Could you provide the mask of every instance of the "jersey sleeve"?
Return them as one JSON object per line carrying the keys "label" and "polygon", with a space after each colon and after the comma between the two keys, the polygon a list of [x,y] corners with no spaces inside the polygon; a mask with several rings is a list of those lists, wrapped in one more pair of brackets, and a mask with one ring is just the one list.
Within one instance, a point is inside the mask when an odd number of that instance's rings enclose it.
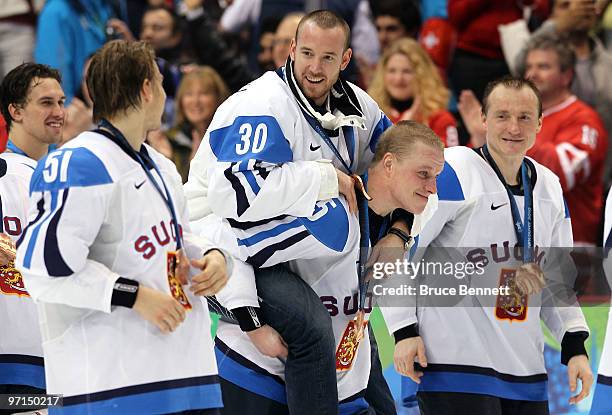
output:
{"label": "jersey sleeve", "polygon": [[35,301],[63,304],[75,307],[110,312],[113,286],[119,276],[101,263],[88,259],[90,247],[104,223],[113,193],[113,182],[104,164],[90,151],[84,148],[56,150],[39,162],[30,182],[30,193],[32,201],[29,213],[29,223],[18,246],[16,266],[21,271],[29,293]]}
{"label": "jersey sleeve", "polygon": [[[309,161],[294,160],[292,145],[276,118],[271,115],[254,115],[252,116],[238,116],[232,119],[229,125],[209,128],[203,141],[204,151],[199,151],[191,165],[191,169],[197,169],[194,173],[207,180],[207,200],[212,211],[222,217],[246,221],[254,221],[274,217],[280,215],[305,216],[309,215],[318,199],[322,185],[336,176],[332,164]],[[203,156],[204,163],[195,160]]]}
{"label": "jersey sleeve", "polygon": [[607,148],[607,135],[596,113],[592,112],[586,113],[582,112],[579,116],[575,116],[559,129],[553,141],[538,143],[530,150],[529,155],[553,171],[559,178],[564,192],[568,191],[590,179],[592,172],[596,171],[596,166],[602,162]]}

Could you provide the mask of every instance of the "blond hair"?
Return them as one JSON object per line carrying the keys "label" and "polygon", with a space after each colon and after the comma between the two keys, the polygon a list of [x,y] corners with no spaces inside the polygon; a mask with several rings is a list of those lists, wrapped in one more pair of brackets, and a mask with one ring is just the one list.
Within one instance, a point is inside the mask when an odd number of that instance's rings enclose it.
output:
{"label": "blond hair", "polygon": [[226,84],[218,73],[212,67],[206,66],[202,66],[184,75],[178,87],[175,99],[176,113],[175,124],[180,125],[187,121],[182,106],[182,98],[194,82],[199,82],[205,92],[216,95],[217,100],[215,109],[224,101],[229,97],[229,90]]}
{"label": "blond hair", "polygon": [[391,57],[397,54],[401,54],[407,57],[414,73],[413,83],[414,96],[420,98],[420,111],[418,115],[421,122],[426,122],[430,115],[436,112],[447,108],[450,95],[449,90],[445,86],[434,63],[424,49],[414,40],[410,38],[400,38],[386,49],[377,66],[372,83],[368,91],[369,95],[373,98],[388,116],[391,111],[391,98],[384,83],[384,74],[388,63]]}
{"label": "blond hair", "polygon": [[427,126],[415,121],[405,120],[397,123],[388,128],[382,135],[376,145],[376,149],[372,163],[375,164],[382,160],[385,154],[389,153],[393,154],[400,160],[409,156],[417,142],[419,142],[444,152],[444,145],[440,138]]}

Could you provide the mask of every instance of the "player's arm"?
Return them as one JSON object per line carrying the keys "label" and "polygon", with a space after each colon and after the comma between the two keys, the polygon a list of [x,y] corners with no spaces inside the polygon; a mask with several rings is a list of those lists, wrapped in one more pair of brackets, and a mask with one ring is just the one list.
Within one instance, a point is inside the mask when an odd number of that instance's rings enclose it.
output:
{"label": "player's arm", "polygon": [[573,121],[560,130],[553,142],[539,143],[530,150],[529,155],[553,171],[559,177],[564,193],[589,179],[596,164],[601,162],[603,149],[607,142],[607,138],[599,120],[586,118],[582,121]]}
{"label": "player's arm", "polygon": [[106,218],[116,188],[103,163],[87,149],[75,148],[56,151],[40,161],[32,177],[30,186],[31,194],[30,222],[18,247],[16,266],[22,273],[27,290],[36,302],[62,304],[78,308],[90,309],[108,313],[113,305],[131,308],[165,332],[173,330],[184,318],[184,311],[178,302],[169,295],[140,285],[137,281],[119,275],[101,263],[88,258],[90,249]]}
{"label": "player's arm", "polygon": [[114,284],[120,276],[114,273],[105,266],[89,259],[89,249],[102,225],[113,191],[113,182],[102,162],[85,148],[55,151],[40,162],[31,179],[30,189],[31,197],[29,218],[30,222],[18,247],[17,254],[17,267],[22,272],[29,294],[37,301],[55,303],[110,312]]}
{"label": "player's arm", "polygon": [[[260,116],[239,116],[232,120],[230,125],[220,127],[218,123],[210,127],[204,140],[203,150],[198,152],[196,159],[203,156],[206,161],[200,164],[194,160],[192,170],[199,165],[202,172],[195,171],[190,176],[200,175],[208,179],[207,199],[213,212],[224,218],[230,218],[242,221],[258,221],[276,217],[280,215],[307,216],[311,213],[317,200],[327,199],[338,194],[337,176],[334,167],[329,162],[307,161],[294,161],[292,145],[276,118],[270,115]],[[292,131],[286,134],[296,134]]]}

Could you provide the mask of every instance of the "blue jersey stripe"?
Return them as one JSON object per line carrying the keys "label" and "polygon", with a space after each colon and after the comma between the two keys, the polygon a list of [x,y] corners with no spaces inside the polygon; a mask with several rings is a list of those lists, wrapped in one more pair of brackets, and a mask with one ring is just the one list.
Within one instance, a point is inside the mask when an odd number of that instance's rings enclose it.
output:
{"label": "blue jersey stripe", "polygon": [[381,117],[377,124],[374,128],[371,135],[369,145],[371,152],[374,153],[376,148],[377,143],[380,137],[384,132],[385,130],[389,128],[392,124],[388,117],[381,112]]}
{"label": "blue jersey stripe", "polygon": [[43,224],[51,218],[54,214],[57,207],[58,195],[59,190],[52,190],[48,193],[50,193],[51,201],[51,205],[48,214],[38,223],[34,227],[30,235],[23,262],[23,266],[28,269],[31,267],[32,256],[38,237],[38,235]]}
{"label": "blue jersey stripe", "polygon": [[44,366],[35,364],[21,363],[0,363],[0,385],[6,384],[25,385],[42,389],[46,389]]}
{"label": "blue jersey stripe", "polygon": [[251,392],[283,404],[287,404],[285,387],[272,377],[259,372],[240,364],[223,352],[215,345],[215,352],[219,370],[219,376],[224,379],[238,386]]}
{"label": "blue jersey stripe", "polygon": [[256,180],[256,178],[254,174],[251,170],[244,170],[246,171],[242,171],[253,193],[256,195],[260,192],[260,187]]}
{"label": "blue jersey stripe", "polygon": [[370,407],[366,400],[362,397],[361,397],[354,400],[347,402],[344,401],[338,405],[339,415],[351,415],[355,414],[370,413],[365,411]]}
{"label": "blue jersey stripe", "polygon": [[440,201],[446,200],[447,201],[461,201],[465,199],[463,191],[460,182],[454,169],[445,161],[443,170],[437,179],[437,183],[438,197]]}
{"label": "blue jersey stripe", "polygon": [[57,237],[57,226],[62,215],[66,200],[70,189],[65,189],[63,194],[62,201],[59,208],[50,221],[45,237],[44,260],[49,275],[55,277],[64,277],[72,275],[74,272],[65,262],[60,250]]}
{"label": "blue jersey stripe", "polygon": [[288,230],[296,228],[301,226],[301,222],[296,219],[288,223],[284,223],[277,226],[271,229],[257,233],[250,237],[245,239],[238,239],[238,246],[245,246],[249,247],[258,243],[266,239],[275,237]]}
{"label": "blue jersey stripe", "polygon": [[452,392],[482,394],[490,395],[513,400],[543,401],[547,401],[547,381],[525,382],[514,382],[503,380],[498,377],[474,373],[450,372],[433,372],[427,371],[421,379],[421,383],[419,386],[419,391],[430,392]]}
{"label": "blue jersey stripe", "polygon": [[220,386],[218,383],[214,383],[139,393],[102,400],[86,402],[67,406],[64,400],[64,407],[49,407],[49,414],[75,415],[138,414],[171,413],[198,409],[219,408],[223,406]]}
{"label": "blue jersey stripe", "polygon": [[599,375],[597,383],[595,389],[591,408],[590,415],[608,415],[612,413],[612,384],[602,383],[602,375]]}

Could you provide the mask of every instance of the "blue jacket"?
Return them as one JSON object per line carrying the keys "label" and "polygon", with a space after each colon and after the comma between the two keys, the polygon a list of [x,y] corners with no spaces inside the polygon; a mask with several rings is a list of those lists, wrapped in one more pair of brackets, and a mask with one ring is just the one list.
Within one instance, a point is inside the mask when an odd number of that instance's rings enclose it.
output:
{"label": "blue jacket", "polygon": [[112,15],[112,8],[103,0],[47,0],[38,20],[38,29],[34,55],[36,62],[49,65],[59,70],[63,78],[63,89],[69,102],[79,89],[84,64],[88,57],[104,44],[106,37],[105,30],[106,22]]}

